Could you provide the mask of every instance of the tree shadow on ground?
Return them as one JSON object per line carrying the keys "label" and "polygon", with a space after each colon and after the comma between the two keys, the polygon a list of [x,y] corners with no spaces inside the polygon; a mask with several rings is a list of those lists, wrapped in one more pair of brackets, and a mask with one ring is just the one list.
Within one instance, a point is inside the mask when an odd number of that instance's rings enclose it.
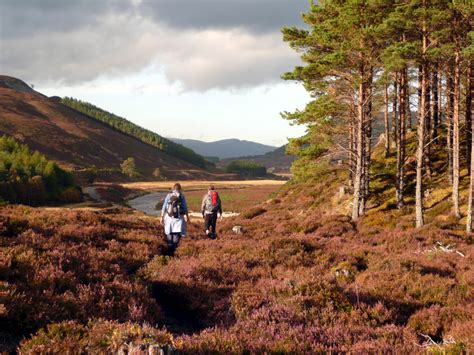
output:
{"label": "tree shadow on ground", "polygon": [[152,283],[152,294],[162,309],[165,319],[167,329],[173,333],[178,334],[192,334],[210,327],[218,326],[230,326],[235,322],[235,318],[231,309],[230,302],[230,298],[232,291],[230,288],[217,288],[188,285],[181,283],[159,282]]}

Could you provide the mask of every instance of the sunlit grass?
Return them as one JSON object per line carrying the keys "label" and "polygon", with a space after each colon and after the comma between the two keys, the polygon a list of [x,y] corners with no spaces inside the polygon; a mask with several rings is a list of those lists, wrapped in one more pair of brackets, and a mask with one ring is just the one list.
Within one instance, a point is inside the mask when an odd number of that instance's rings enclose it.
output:
{"label": "sunlit grass", "polygon": [[[270,196],[273,193],[279,189],[279,185],[264,185],[262,186],[254,186],[235,188],[226,188],[218,189],[219,195],[220,195],[224,211],[229,212],[241,212],[267,200]],[[207,190],[205,189],[201,189],[185,192],[189,209],[193,211],[200,211],[202,199]]]}

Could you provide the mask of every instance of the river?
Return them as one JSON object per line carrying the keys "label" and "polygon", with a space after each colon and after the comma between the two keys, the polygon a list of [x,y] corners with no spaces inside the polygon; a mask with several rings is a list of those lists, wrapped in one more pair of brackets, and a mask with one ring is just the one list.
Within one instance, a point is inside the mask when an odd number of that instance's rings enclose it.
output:
{"label": "river", "polygon": [[158,203],[162,204],[168,192],[157,192],[153,193],[150,193],[136,198],[128,201],[127,202],[130,207],[145,213],[149,215],[158,216],[161,214],[161,210],[157,210],[156,207]]}

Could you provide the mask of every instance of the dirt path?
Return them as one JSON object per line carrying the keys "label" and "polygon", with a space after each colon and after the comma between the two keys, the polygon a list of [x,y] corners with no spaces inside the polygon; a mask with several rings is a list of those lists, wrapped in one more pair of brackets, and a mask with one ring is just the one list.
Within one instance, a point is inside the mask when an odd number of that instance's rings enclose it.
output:
{"label": "dirt path", "polygon": [[104,202],[104,201],[101,197],[97,191],[95,187],[91,186],[87,187],[83,187],[82,189],[83,193],[87,194],[88,195],[93,199],[98,202]]}

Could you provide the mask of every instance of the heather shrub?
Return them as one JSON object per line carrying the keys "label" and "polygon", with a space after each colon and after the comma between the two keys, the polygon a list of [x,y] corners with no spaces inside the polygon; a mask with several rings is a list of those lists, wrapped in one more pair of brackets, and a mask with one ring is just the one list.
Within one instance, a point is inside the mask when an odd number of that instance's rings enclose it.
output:
{"label": "heather shrub", "polygon": [[0,234],[7,237],[13,237],[18,235],[25,230],[28,226],[28,221],[24,219],[18,218],[12,217],[14,218],[0,216]]}
{"label": "heather shrub", "polygon": [[62,191],[60,199],[62,202],[69,203],[75,203],[80,202],[83,200],[82,193],[81,189],[78,187],[69,187]]}
{"label": "heather shrub", "polygon": [[389,326],[374,329],[368,326],[359,325],[356,329],[350,327],[356,324],[345,324],[348,320],[335,320],[333,325],[323,326],[315,322],[299,322],[288,315],[284,307],[262,309],[249,319],[244,322],[239,322],[227,329],[219,328],[213,328],[191,336],[183,336],[176,341],[178,350],[191,353],[207,353],[211,352],[228,353],[300,353],[335,352],[350,352],[355,351],[359,353],[392,352],[419,352],[414,343],[414,337],[399,327]]}
{"label": "heather shrub", "polygon": [[453,323],[460,321],[466,322],[470,320],[470,314],[462,307],[443,307],[439,305],[435,305],[428,308],[421,309],[413,314],[408,321],[408,326],[412,328],[417,334],[422,334],[430,336],[434,339],[441,340],[443,335],[452,327]]}
{"label": "heather shrub", "polygon": [[446,350],[452,353],[472,353],[474,350],[474,320],[472,316],[472,308],[470,314],[470,319],[464,320],[458,320],[454,321],[451,327],[446,331],[446,335],[451,337],[455,340],[455,344],[448,346]]}
{"label": "heather shrub", "polygon": [[243,213],[242,215],[247,219],[252,219],[265,213],[266,211],[267,210],[261,207],[254,207],[256,208],[252,208],[244,212]]}
{"label": "heather shrub", "polygon": [[68,212],[64,210],[57,215],[41,210],[9,207],[2,210],[0,244],[0,279],[2,286],[0,301],[4,308],[0,321],[13,331],[22,333],[36,330],[48,324],[65,320],[75,320],[85,322],[93,316],[116,321],[161,322],[163,318],[161,310],[152,295],[148,285],[135,276],[136,271],[142,267],[165,247],[161,239],[154,236],[154,226],[137,219],[133,220],[127,216],[117,215],[106,216],[95,212]]}
{"label": "heather shrub", "polygon": [[268,294],[263,292],[252,283],[248,282],[242,282],[236,289],[232,294],[231,301],[231,306],[234,313],[237,319],[244,319],[250,316],[253,311],[269,303],[270,299]]}
{"label": "heather shrub", "polygon": [[115,322],[100,320],[95,321],[90,321],[86,326],[73,321],[67,321],[49,325],[46,329],[42,329],[30,339],[22,342],[20,346],[20,352],[25,353],[46,353],[50,354],[79,353],[116,353],[122,351],[129,353],[140,354],[147,354],[150,349],[170,349],[173,345],[173,337],[166,331],[157,329],[148,325],[140,325],[128,322],[122,324]]}
{"label": "heather shrub", "polygon": [[346,216],[335,216],[331,217],[327,217],[323,219],[322,226],[315,231],[315,236],[319,238],[329,238],[341,236],[345,234],[354,230],[354,226],[352,224]]}
{"label": "heather shrub", "polygon": [[294,268],[301,266],[311,266],[314,262],[314,257],[311,253],[317,248],[310,242],[311,241],[293,238],[278,238],[280,239],[275,239],[271,242],[267,251],[267,255],[266,259],[270,266],[274,266],[278,264],[282,264]]}
{"label": "heather shrub", "polygon": [[[38,327],[71,319],[73,327],[65,327],[64,336],[68,335],[97,352],[117,351],[115,346],[132,341],[139,351],[145,351],[140,332],[150,334],[163,325],[174,334],[173,344],[178,351],[185,353],[420,353],[428,351],[469,352],[472,348],[474,278],[472,241],[461,231],[440,230],[436,225],[414,230],[405,215],[386,212],[355,225],[345,216],[332,214],[317,207],[319,195],[329,194],[325,179],[337,180],[342,176],[329,174],[305,187],[283,188],[278,198],[282,202],[264,204],[265,212],[250,220],[243,215],[219,222],[219,240],[209,240],[203,235],[201,223],[189,224],[187,237],[182,239],[174,258],[161,255],[165,247],[160,238],[162,232],[155,219],[133,214],[123,209],[106,209],[100,212],[84,211],[53,215],[37,209],[7,208],[2,210],[0,224],[2,230],[14,230],[1,238],[0,269],[0,320],[19,325],[22,316]],[[154,329],[126,333],[135,327],[131,322],[156,324]],[[50,335],[42,335],[40,347],[63,342]],[[231,232],[234,225],[242,225],[246,231],[243,235]],[[8,226],[11,221],[27,221],[17,230]],[[51,309],[68,317],[44,316]],[[430,336],[437,344],[428,346],[424,336]],[[315,186],[316,194],[308,194],[308,186]],[[452,251],[443,250],[440,246],[450,246]],[[32,294],[40,303],[30,302]],[[376,222],[385,218],[387,223]]]}
{"label": "heather shrub", "polygon": [[312,218],[305,222],[305,223],[302,227],[303,231],[305,234],[309,234],[314,233],[317,229],[321,227],[321,223],[315,219],[313,218]]}

